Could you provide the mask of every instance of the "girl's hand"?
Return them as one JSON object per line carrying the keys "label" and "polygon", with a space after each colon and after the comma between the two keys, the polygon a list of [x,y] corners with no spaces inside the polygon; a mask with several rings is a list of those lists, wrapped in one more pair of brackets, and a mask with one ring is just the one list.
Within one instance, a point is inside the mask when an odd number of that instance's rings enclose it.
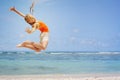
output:
{"label": "girl's hand", "polygon": [[25,31],[30,34],[31,32],[30,28],[28,26]]}
{"label": "girl's hand", "polygon": [[16,10],[15,7],[11,7],[10,10],[11,11],[15,11]]}

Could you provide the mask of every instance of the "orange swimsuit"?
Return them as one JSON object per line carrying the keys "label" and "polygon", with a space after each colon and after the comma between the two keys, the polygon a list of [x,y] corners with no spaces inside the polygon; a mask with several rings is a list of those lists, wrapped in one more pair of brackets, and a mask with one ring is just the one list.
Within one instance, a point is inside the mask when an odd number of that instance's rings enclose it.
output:
{"label": "orange swimsuit", "polygon": [[49,30],[45,23],[44,23],[40,21],[39,22],[39,26],[40,24],[39,30],[42,32],[49,32]]}

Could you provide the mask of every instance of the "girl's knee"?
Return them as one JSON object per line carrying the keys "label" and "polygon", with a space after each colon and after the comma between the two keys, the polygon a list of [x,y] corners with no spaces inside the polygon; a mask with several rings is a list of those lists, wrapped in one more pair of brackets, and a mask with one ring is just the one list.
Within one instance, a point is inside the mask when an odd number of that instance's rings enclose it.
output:
{"label": "girl's knee", "polygon": [[41,51],[41,49],[37,49],[34,51],[39,52]]}
{"label": "girl's knee", "polygon": [[48,44],[48,42],[43,42],[44,43],[41,43],[43,51],[44,50],[45,50]]}
{"label": "girl's knee", "polygon": [[45,50],[46,48],[47,47],[43,46],[42,49]]}
{"label": "girl's knee", "polygon": [[42,45],[42,49],[45,50],[47,46],[48,45]]}

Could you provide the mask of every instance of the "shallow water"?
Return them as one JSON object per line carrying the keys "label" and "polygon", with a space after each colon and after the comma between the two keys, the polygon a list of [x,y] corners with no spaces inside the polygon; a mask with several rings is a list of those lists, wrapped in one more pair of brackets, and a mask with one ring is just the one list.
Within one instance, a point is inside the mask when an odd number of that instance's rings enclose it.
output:
{"label": "shallow water", "polygon": [[36,54],[33,52],[19,52],[1,51],[0,54],[0,75],[17,75],[15,74],[22,75],[26,75],[33,74],[31,75],[38,74],[80,74],[87,73],[85,74],[92,73],[120,73],[120,52],[46,52],[40,54]]}

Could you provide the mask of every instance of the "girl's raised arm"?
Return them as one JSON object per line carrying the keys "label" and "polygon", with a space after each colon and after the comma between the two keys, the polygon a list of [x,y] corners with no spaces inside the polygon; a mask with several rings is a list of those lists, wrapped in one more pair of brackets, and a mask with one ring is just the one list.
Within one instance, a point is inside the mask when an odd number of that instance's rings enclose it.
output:
{"label": "girl's raised arm", "polygon": [[19,11],[14,8],[16,7],[11,7],[10,10],[11,11],[15,12],[19,15],[23,17],[25,17],[25,15]]}

